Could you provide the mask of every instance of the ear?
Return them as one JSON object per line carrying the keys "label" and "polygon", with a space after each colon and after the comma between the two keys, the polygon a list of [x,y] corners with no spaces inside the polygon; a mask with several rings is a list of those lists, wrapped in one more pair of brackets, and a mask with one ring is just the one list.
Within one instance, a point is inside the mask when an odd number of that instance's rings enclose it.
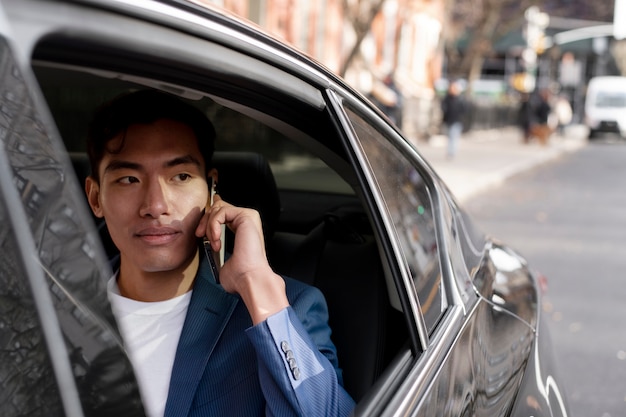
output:
{"label": "ear", "polygon": [[99,218],[103,218],[102,208],[100,202],[99,196],[100,196],[99,184],[92,176],[88,176],[85,181],[85,190],[87,197],[88,202],[91,208],[94,215]]}

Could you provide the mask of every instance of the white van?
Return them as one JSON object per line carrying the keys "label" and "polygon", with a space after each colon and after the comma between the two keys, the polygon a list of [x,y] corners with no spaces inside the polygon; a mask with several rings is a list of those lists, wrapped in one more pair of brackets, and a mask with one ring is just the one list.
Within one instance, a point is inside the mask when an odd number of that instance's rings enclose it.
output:
{"label": "white van", "polygon": [[585,103],[585,123],[589,130],[589,139],[596,137],[598,132],[615,132],[626,138],[626,77],[616,76],[599,76],[591,79],[588,86]]}

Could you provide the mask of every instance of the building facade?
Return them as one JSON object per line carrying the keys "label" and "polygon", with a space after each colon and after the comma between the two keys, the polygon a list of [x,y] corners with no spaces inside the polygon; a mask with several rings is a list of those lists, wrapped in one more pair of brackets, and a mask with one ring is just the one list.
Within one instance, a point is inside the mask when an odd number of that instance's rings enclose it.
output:
{"label": "building facade", "polygon": [[[349,83],[370,97],[381,94],[389,102],[397,94],[396,103],[402,106],[402,118],[396,121],[409,139],[415,142],[428,138],[435,128],[434,119],[435,100],[434,83],[441,75],[443,51],[442,40],[442,31],[444,19],[444,0],[192,0],[198,3],[216,5],[257,24],[273,35],[303,51],[346,79]],[[351,54],[360,37],[352,16],[357,16],[360,21],[371,21],[369,30],[360,43],[357,54]],[[384,90],[389,87],[383,81],[390,78],[394,80],[398,90]],[[380,6],[373,18],[367,12],[376,6]]]}

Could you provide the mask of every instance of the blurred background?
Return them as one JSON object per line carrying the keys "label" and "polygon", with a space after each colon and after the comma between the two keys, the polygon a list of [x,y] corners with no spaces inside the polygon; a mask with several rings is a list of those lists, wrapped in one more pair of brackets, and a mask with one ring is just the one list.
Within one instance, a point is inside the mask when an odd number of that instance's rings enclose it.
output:
{"label": "blurred background", "polygon": [[573,112],[572,123],[583,123],[586,84],[594,76],[623,74],[626,70],[626,42],[614,27],[615,9],[621,6],[613,1],[563,0],[217,0],[192,0],[198,3],[216,5],[257,24],[276,37],[293,45],[325,65],[375,101],[415,144],[439,133],[441,122],[440,99],[444,95],[450,80],[460,80],[464,88],[464,95],[473,104],[465,116],[465,130],[498,128],[517,124],[519,109],[525,93],[532,94],[548,88],[554,97],[561,96],[568,100]]}

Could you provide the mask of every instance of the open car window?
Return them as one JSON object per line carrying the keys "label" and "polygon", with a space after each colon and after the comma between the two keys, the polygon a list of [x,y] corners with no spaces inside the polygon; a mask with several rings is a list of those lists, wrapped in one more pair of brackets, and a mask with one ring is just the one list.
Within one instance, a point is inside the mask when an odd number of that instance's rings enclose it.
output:
{"label": "open car window", "polygon": [[[314,105],[301,106],[298,112],[277,110],[276,103],[288,106],[298,99],[287,96],[260,94],[250,85],[248,93],[241,95],[236,85],[230,91],[223,82],[215,89],[208,75],[205,87],[185,85],[183,71],[178,76],[178,85],[160,78],[139,74],[141,67],[132,59],[117,62],[117,66],[125,66],[128,71],[113,72],[92,67],[51,61],[46,43],[35,54],[33,69],[80,181],[89,173],[85,163],[85,137],[91,115],[100,104],[122,93],[147,88],[156,88],[176,94],[201,110],[214,123],[217,133],[215,163],[220,173],[219,190],[224,200],[259,209],[264,223],[268,258],[275,271],[318,287],[324,295],[329,307],[330,323],[346,387],[355,400],[363,398],[386,369],[400,356],[406,365],[408,330],[404,314],[391,304],[376,238],[358,192],[357,174],[346,156],[336,126],[324,106]],[[270,178],[265,175],[239,175],[229,164],[251,154],[268,163]],[[275,191],[267,192],[268,181],[275,184]],[[261,202],[254,200],[257,194],[262,194]],[[232,238],[227,238],[227,248],[232,244]]]}

